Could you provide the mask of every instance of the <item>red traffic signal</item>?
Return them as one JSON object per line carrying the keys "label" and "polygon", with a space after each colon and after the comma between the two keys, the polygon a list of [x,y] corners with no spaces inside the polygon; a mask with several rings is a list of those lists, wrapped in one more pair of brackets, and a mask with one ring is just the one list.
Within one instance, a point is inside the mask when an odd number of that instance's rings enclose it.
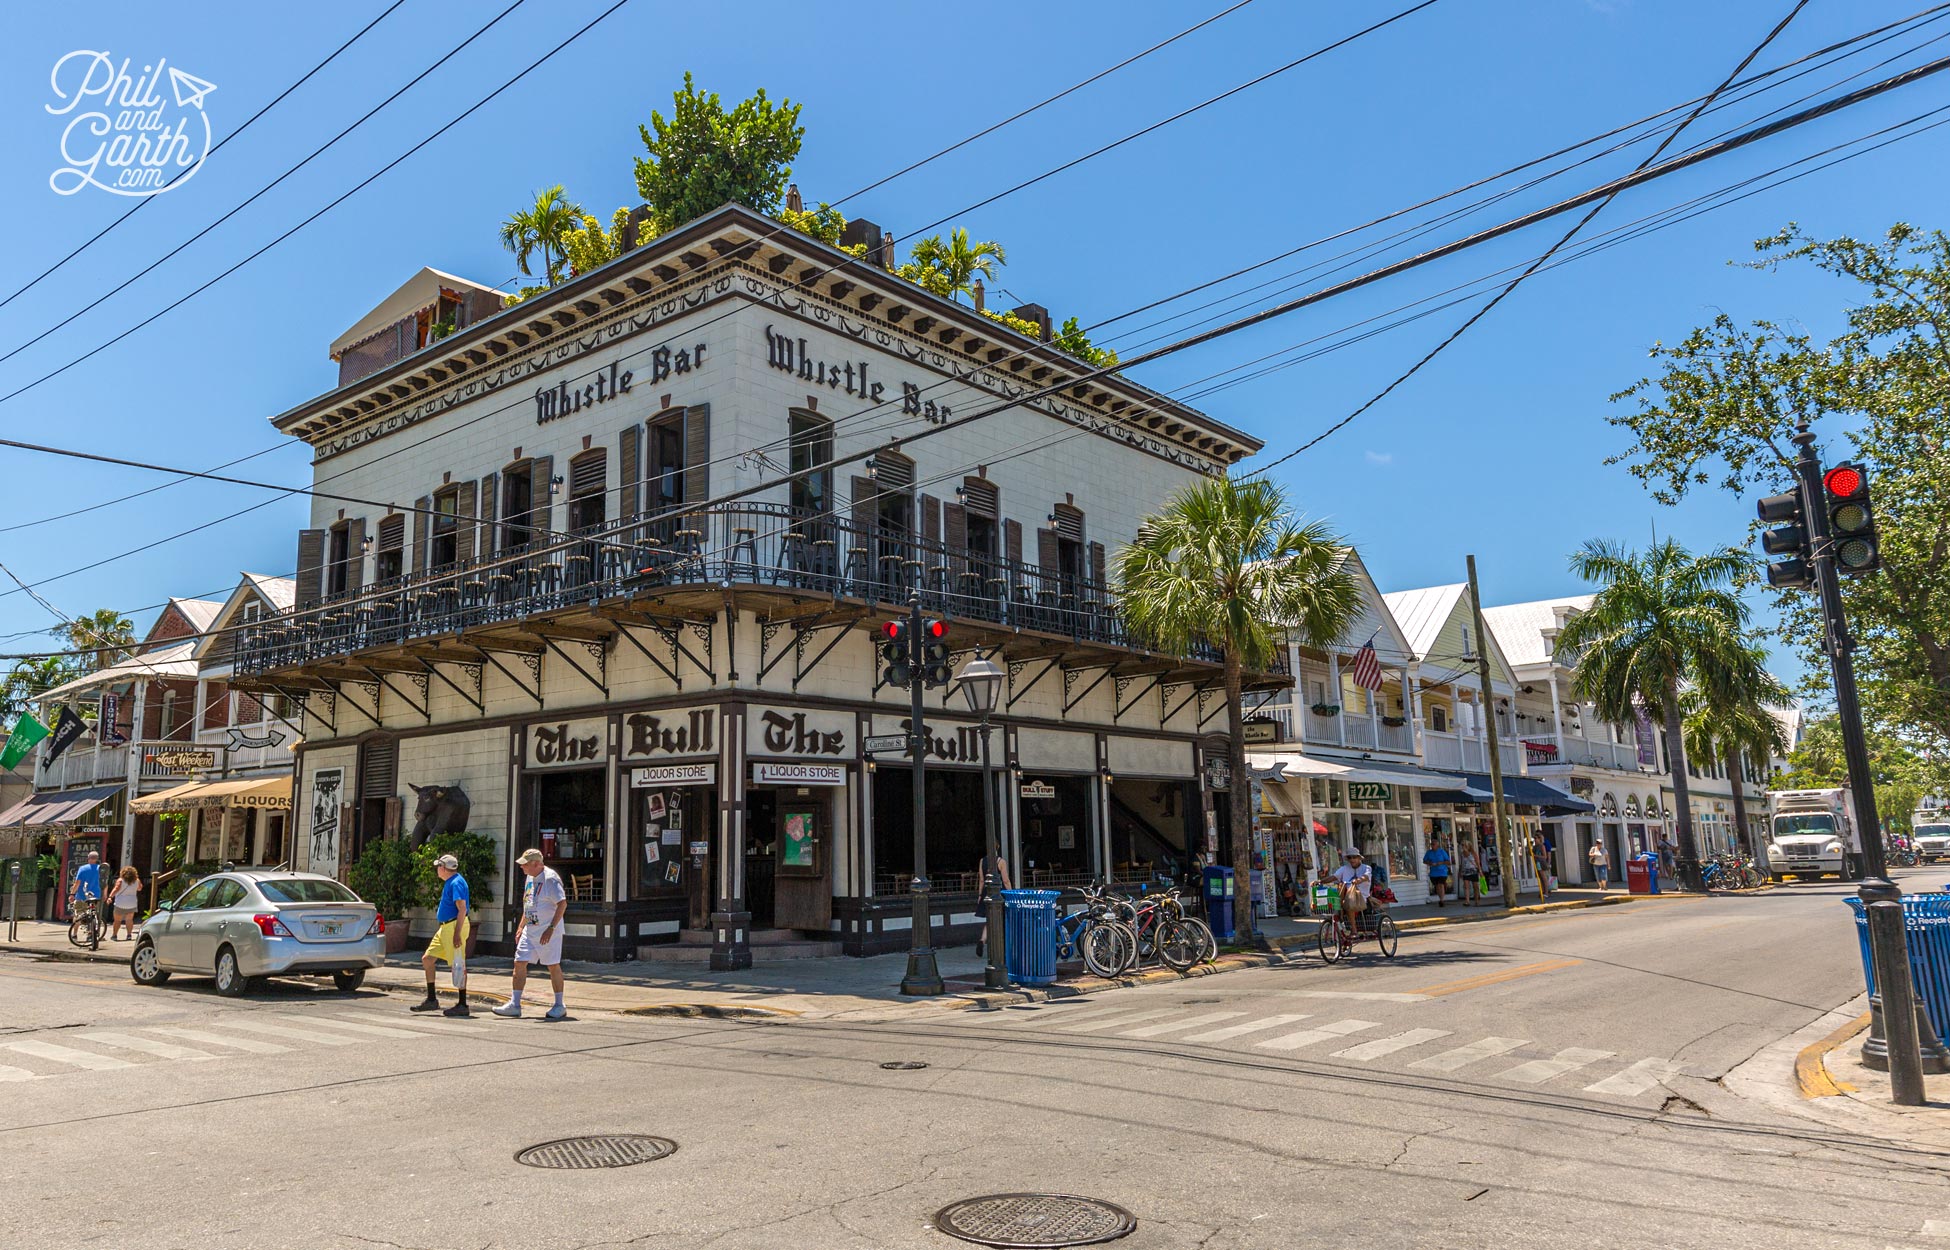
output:
{"label": "red traffic signal", "polygon": [[885,639],[898,641],[904,639],[907,631],[907,623],[899,620],[889,620],[884,623],[881,630]]}
{"label": "red traffic signal", "polygon": [[1844,574],[1870,573],[1880,566],[1879,546],[1870,499],[1866,472],[1857,464],[1844,462],[1829,469],[1823,476],[1830,535],[1838,571]]}
{"label": "red traffic signal", "polygon": [[927,639],[942,639],[946,637],[948,630],[947,622],[939,619],[930,619],[924,623],[924,632]]}
{"label": "red traffic signal", "polygon": [[1851,464],[1842,464],[1829,469],[1823,479],[1824,487],[1832,499],[1842,500],[1851,498],[1861,492],[1865,484],[1864,476],[1858,468]]}

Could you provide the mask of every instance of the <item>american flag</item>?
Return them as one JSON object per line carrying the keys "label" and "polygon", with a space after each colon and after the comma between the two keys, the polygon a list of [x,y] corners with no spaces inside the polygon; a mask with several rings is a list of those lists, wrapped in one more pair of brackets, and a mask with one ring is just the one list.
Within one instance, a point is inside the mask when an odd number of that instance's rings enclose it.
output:
{"label": "american flag", "polygon": [[1350,672],[1352,679],[1355,683],[1371,692],[1378,691],[1383,683],[1382,671],[1371,639],[1353,656]]}

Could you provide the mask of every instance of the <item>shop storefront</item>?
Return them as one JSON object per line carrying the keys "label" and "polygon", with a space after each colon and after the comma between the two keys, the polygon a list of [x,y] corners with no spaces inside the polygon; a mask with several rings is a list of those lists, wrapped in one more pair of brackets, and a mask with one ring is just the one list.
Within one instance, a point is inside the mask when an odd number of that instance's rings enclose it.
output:
{"label": "shop storefront", "polygon": [[687,930],[702,935],[711,929],[711,913],[717,904],[714,866],[720,859],[721,718],[718,707],[696,706],[624,713],[618,720],[619,780],[617,799],[622,816],[617,842],[617,885],[613,911],[615,923],[617,958],[634,957],[635,947],[678,942]]}
{"label": "shop storefront", "polygon": [[61,862],[52,904],[55,919],[68,920],[67,901],[72,892],[72,879],[90,851],[100,854],[103,863],[113,867],[113,851],[120,839],[111,844],[111,831],[120,833],[122,785],[112,785],[63,791],[43,791],[20,801],[0,815],[0,826],[14,833],[13,844],[21,849],[23,859],[30,854],[54,854]]}
{"label": "shop storefront", "polygon": [[745,798],[744,897],[754,931],[781,929],[828,937],[834,917],[835,880],[850,867],[854,837],[852,794],[858,765],[859,716],[851,711],[755,706],[746,709],[746,752],[750,776]]}
{"label": "shop storefront", "polygon": [[138,816],[181,815],[185,820],[185,863],[273,867],[289,862],[292,850],[289,838],[292,780],[288,774],[274,776],[188,783],[132,800],[128,807]]}

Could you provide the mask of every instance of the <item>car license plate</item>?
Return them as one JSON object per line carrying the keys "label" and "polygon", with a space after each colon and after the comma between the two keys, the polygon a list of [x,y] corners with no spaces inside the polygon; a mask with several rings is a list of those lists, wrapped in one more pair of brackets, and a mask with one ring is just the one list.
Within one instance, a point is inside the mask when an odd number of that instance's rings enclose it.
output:
{"label": "car license plate", "polygon": [[329,936],[340,934],[344,923],[336,921],[318,923],[318,928],[321,934]]}

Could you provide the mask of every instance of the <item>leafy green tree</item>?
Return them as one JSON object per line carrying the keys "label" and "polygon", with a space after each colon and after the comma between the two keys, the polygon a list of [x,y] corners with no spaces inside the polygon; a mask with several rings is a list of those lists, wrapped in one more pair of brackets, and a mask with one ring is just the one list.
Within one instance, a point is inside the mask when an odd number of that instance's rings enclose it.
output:
{"label": "leafy green tree", "polygon": [[38,659],[16,661],[0,688],[0,725],[10,732],[12,724],[24,712],[29,711],[34,700],[44,691],[80,675],[75,665],[65,657],[47,656]]}
{"label": "leafy green tree", "polygon": [[1077,317],[1070,316],[1053,337],[1053,345],[1059,349],[1099,368],[1113,367],[1119,363],[1116,351],[1095,347],[1082,331]]}
{"label": "leafy green tree", "polygon": [[1158,513],[1141,521],[1134,541],[1119,551],[1114,564],[1121,610],[1132,633],[1152,647],[1183,656],[1208,645],[1221,651],[1231,738],[1230,824],[1234,864],[1241,883],[1236,908],[1238,932],[1249,936],[1254,928],[1250,901],[1251,839],[1250,788],[1246,771],[1242,700],[1245,673],[1270,669],[1290,632],[1304,645],[1324,648],[1339,639],[1360,613],[1359,583],[1345,562],[1345,545],[1321,523],[1297,524],[1282,490],[1267,481],[1211,478],[1176,492]]}
{"label": "leafy green tree", "polygon": [[961,295],[972,291],[973,282],[978,278],[994,281],[997,265],[1006,264],[1006,255],[1001,245],[993,241],[972,241],[966,229],[954,229],[945,241],[939,233],[917,241],[910,250],[910,265],[902,267],[901,273],[934,293],[943,294],[958,302]]}
{"label": "leafy green tree", "polygon": [[[594,215],[582,215],[576,225],[562,232],[560,244],[571,274],[587,273],[624,254],[632,209],[620,206],[612,215],[610,227],[606,230]],[[649,221],[640,221],[633,246],[641,246],[655,236]]]}
{"label": "leafy green tree", "polygon": [[535,204],[511,215],[501,226],[499,236],[502,245],[514,254],[518,268],[523,275],[532,277],[531,258],[540,251],[545,286],[552,287],[562,280],[567,254],[563,241],[569,232],[583,227],[585,217],[582,207],[568,199],[561,184],[536,192]]}
{"label": "leafy green tree", "polygon": [[[1754,496],[1790,488],[1796,422],[1837,418],[1847,449],[1830,448],[1829,459],[1858,459],[1871,476],[1884,567],[1876,574],[1842,580],[1866,714],[1870,721],[1950,745],[1950,578],[1942,575],[1950,560],[1950,391],[1942,382],[1950,372],[1950,236],[1897,224],[1878,242],[1814,239],[1793,225],[1755,245],[1762,258],[1749,267],[1769,271],[1788,263],[1808,264],[1845,282],[1845,330],[1827,343],[1773,321],[1738,324],[1723,314],[1674,345],[1652,349],[1661,371],[1612,397],[1632,404],[1610,420],[1632,432],[1635,443],[1618,457],[1661,503],[1674,503],[1701,487]],[[1801,649],[1814,673],[1827,673],[1816,596],[1803,592],[1780,592],[1780,636]]]}
{"label": "leafy green tree", "polygon": [[805,134],[798,122],[801,106],[784,100],[774,106],[762,88],[727,113],[717,93],[698,92],[688,71],[681,91],[675,92],[672,116],[653,111],[650,125],[638,127],[648,155],[635,161],[636,184],[643,201],[651,207],[660,230],[668,232],[731,201],[772,216],[778,210]]}
{"label": "leafy green tree", "polygon": [[1602,719],[1618,724],[1633,721],[1638,705],[1664,724],[1674,793],[1681,878],[1688,890],[1703,887],[1690,806],[1681,688],[1692,675],[1736,671],[1748,655],[1745,633],[1747,610],[1732,588],[1750,571],[1747,556],[1736,548],[1696,556],[1669,539],[1642,554],[1603,540],[1590,540],[1571,556],[1571,570],[1585,581],[1600,585],[1588,610],[1571,617],[1557,639],[1559,648],[1577,656],[1572,688],[1578,701],[1593,703]]}
{"label": "leafy green tree", "polygon": [[104,608],[64,623],[48,632],[67,642],[72,649],[92,649],[84,670],[90,672],[100,671],[126,657],[135,642],[134,623],[117,610]]}
{"label": "leafy green tree", "polygon": [[1758,775],[1766,778],[1771,760],[1789,750],[1785,728],[1769,708],[1786,706],[1791,700],[1790,690],[1767,670],[1765,652],[1750,642],[1732,664],[1711,664],[1694,673],[1694,682],[1682,693],[1683,731],[1687,756],[1698,760],[1719,759],[1732,785],[1733,816],[1741,847],[1746,855],[1755,855],[1747,808],[1743,763],[1751,761]]}

